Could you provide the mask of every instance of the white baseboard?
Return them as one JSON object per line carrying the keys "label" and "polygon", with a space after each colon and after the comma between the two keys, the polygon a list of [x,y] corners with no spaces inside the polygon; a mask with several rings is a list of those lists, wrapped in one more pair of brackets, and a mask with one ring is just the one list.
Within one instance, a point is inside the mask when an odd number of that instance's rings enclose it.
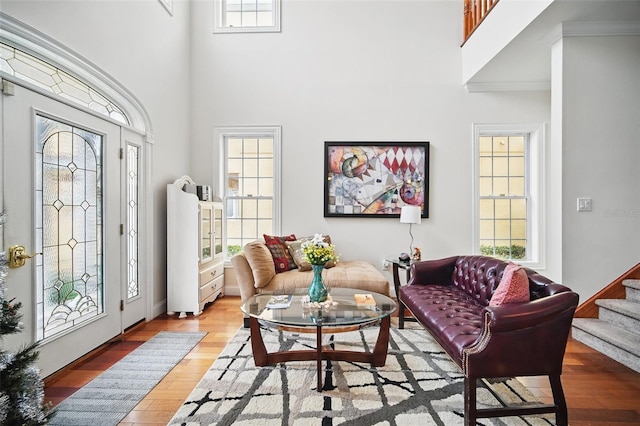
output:
{"label": "white baseboard", "polygon": [[157,317],[162,314],[166,313],[166,308],[167,304],[166,299],[153,306],[153,318],[147,320],[149,321],[152,319]]}

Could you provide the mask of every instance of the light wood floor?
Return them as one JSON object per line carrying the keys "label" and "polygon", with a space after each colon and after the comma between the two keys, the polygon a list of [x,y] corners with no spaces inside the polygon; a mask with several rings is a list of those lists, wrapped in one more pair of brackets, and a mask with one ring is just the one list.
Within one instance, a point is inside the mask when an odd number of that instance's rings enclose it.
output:
{"label": "light wood floor", "polygon": [[[208,331],[207,335],[138,405],[120,424],[125,426],[142,425],[166,425],[170,419],[242,324],[242,315],[239,309],[239,297],[225,296],[206,307],[202,315],[183,319],[164,315],[135,327],[126,333],[122,339],[109,345],[103,350],[80,361],[49,378],[45,382],[45,400],[57,404],[159,331]],[[578,342],[570,339],[565,356],[562,380],[569,408],[569,421],[572,426],[611,426],[640,425],[640,374],[631,370]],[[546,401],[552,402],[547,380],[543,378],[526,378],[521,379],[534,394]]]}

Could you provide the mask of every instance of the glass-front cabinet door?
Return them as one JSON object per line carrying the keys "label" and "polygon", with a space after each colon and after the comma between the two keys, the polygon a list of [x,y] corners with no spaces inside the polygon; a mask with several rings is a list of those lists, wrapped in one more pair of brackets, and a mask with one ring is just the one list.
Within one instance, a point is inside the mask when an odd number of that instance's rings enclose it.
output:
{"label": "glass-front cabinet door", "polygon": [[223,236],[223,203],[213,203],[213,254],[212,258],[218,258],[222,256]]}
{"label": "glass-front cabinet door", "polygon": [[214,240],[213,242],[214,230],[214,213],[213,204],[205,202],[203,203],[199,203],[200,228],[199,249],[199,253],[200,263],[204,263],[210,261],[212,258],[213,248]]}

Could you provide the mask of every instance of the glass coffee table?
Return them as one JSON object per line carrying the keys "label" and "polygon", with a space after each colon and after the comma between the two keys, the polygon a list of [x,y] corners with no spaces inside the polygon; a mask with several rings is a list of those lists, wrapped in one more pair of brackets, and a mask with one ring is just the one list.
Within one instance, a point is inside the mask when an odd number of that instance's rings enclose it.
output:
{"label": "glass coffee table", "polygon": [[[322,392],[322,361],[327,360],[369,363],[373,366],[384,366],[387,356],[391,315],[397,308],[395,301],[387,296],[377,293],[354,289],[338,288],[331,288],[330,293],[331,300],[338,303],[323,307],[303,302],[306,295],[306,288],[295,291],[289,307],[271,309],[266,306],[274,294],[256,294],[241,305],[242,312],[249,316],[252,349],[254,360],[256,366],[274,365],[282,362],[293,361],[317,361],[318,392]],[[378,338],[372,352],[344,350],[335,350],[322,345],[323,333],[328,334],[352,331],[375,324],[379,324]],[[260,330],[261,326],[275,328],[285,331],[316,334],[316,349],[273,352],[267,352]],[[354,294],[368,294],[376,304],[366,305],[356,305]]]}

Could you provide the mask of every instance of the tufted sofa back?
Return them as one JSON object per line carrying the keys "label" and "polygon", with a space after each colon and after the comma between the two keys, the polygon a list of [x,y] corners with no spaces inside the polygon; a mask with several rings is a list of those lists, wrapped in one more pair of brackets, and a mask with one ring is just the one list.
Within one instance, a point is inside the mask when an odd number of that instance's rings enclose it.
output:
{"label": "tufted sofa back", "polygon": [[[509,262],[487,256],[458,256],[453,268],[451,281],[453,285],[459,288],[480,303],[487,306],[491,297],[499,284],[505,269]],[[551,295],[557,292],[566,290],[565,286],[555,283],[547,278],[528,268],[524,268],[529,278],[530,293],[531,301]]]}

